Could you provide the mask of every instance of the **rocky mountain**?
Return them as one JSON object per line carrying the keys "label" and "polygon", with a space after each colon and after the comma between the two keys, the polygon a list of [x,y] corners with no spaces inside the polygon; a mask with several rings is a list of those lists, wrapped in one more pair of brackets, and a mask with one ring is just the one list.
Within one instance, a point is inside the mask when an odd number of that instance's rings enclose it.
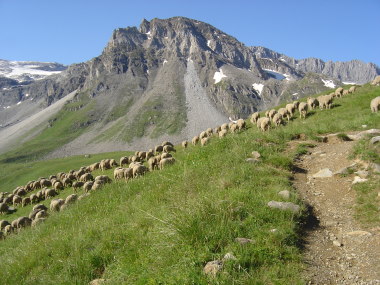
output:
{"label": "rocky mountain", "polygon": [[[64,71],[26,85],[0,89],[0,137],[7,137],[7,132],[12,129],[12,134],[26,132],[38,134],[46,128],[61,128],[63,123],[70,124],[61,135],[73,132],[70,140],[52,155],[60,155],[99,151],[99,146],[112,150],[130,148],[149,147],[165,138],[177,141],[191,137],[208,127],[212,127],[227,121],[229,117],[246,117],[254,111],[269,108],[283,101],[290,101],[307,95],[329,90],[343,83],[338,78],[319,72],[310,71],[297,67],[296,60],[283,56],[264,48],[247,47],[233,37],[206,23],[181,17],[167,19],[143,20],[139,27],[120,28],[115,30],[101,55],[87,62],[70,66]],[[49,121],[44,123],[25,123],[25,118],[29,119],[40,112],[45,117],[47,112],[46,107],[66,100],[64,107],[57,113],[52,112]],[[343,74],[343,66],[333,70]],[[17,125],[23,122],[24,127],[18,130]],[[360,73],[351,70],[349,74]],[[354,64],[349,67],[355,71]]]}
{"label": "rocky mountain", "polygon": [[293,68],[301,72],[307,73],[309,72],[321,74],[337,79],[346,84],[363,84],[373,80],[373,78],[380,74],[380,68],[376,65],[372,63],[366,63],[359,60],[353,60],[346,62],[335,62],[331,61],[325,62],[323,60],[315,58],[307,58],[298,60],[276,52],[264,47],[251,47],[251,50],[256,54],[257,58],[281,61]]}

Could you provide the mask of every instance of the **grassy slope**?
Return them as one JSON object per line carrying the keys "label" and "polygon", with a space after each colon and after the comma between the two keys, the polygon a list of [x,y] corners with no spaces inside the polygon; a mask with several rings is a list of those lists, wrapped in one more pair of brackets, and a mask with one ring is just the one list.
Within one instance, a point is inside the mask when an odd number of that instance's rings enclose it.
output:
{"label": "grassy slope", "polygon": [[[291,189],[291,165],[294,154],[285,154],[286,142],[300,133],[313,137],[318,134],[359,129],[365,123],[369,128],[380,126],[380,116],[369,112],[369,101],[378,95],[380,89],[366,86],[356,93],[338,100],[335,109],[314,112],[305,120],[295,119],[287,126],[283,126],[264,134],[257,131],[256,127],[220,140],[215,138],[208,146],[179,150],[176,155],[177,164],[167,169],[151,173],[127,184],[123,181],[115,182],[72,206],[62,213],[54,214],[42,225],[33,229],[28,229],[1,242],[0,252],[1,260],[2,284],[85,284],[95,278],[104,277],[112,284],[303,284],[301,276],[302,265],[299,246],[299,234],[301,217],[267,208],[266,203],[271,200],[281,200],[277,194],[278,190]],[[59,160],[35,163],[32,167],[35,172],[31,173],[20,172],[17,180],[9,181],[9,175],[0,176],[0,183],[13,187],[35,178],[71,168],[77,168],[86,162],[83,157],[67,158],[63,168],[58,167]],[[223,257],[228,252],[234,253],[238,260],[226,262],[222,273],[214,279],[210,279],[202,274],[202,269],[206,262]],[[258,150],[264,158],[259,165],[244,162],[253,150]],[[237,237],[253,238],[254,243],[242,246],[233,241]],[[16,164],[3,164],[5,170],[12,171]],[[73,190],[67,189],[60,194],[65,197]],[[294,194],[290,201],[299,202]],[[100,160],[100,155],[91,159]],[[105,157],[114,157],[106,153]]]}

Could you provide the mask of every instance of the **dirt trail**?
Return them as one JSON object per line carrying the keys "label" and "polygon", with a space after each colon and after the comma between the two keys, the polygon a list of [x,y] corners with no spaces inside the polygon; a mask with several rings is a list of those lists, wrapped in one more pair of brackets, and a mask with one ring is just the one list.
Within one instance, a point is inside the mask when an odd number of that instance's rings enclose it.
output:
{"label": "dirt trail", "polygon": [[310,149],[310,153],[302,157],[296,162],[297,168],[294,175],[294,185],[300,194],[305,203],[311,206],[314,218],[307,232],[305,243],[305,252],[304,256],[307,267],[306,273],[309,284],[380,284],[380,227],[364,230],[354,218],[355,192],[352,188],[353,175],[343,177],[339,174],[331,177],[316,178],[312,176],[324,168],[330,169],[333,173],[354,163],[347,159],[356,141],[341,141],[336,137],[325,143],[318,143],[315,148]]}

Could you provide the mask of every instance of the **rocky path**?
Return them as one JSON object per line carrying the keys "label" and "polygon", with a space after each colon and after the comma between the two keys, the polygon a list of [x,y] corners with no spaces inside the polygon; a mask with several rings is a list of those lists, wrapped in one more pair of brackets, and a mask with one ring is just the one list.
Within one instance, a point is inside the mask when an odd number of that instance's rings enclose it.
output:
{"label": "rocky path", "polygon": [[377,228],[363,229],[354,218],[355,191],[351,187],[355,175],[341,176],[334,173],[355,163],[347,159],[356,141],[344,141],[331,137],[327,143],[317,143],[316,147],[310,149],[310,153],[302,157],[296,162],[297,168],[294,175],[294,185],[305,202],[311,206],[314,217],[311,221],[305,239],[305,252],[304,256],[307,267],[307,276],[308,284],[380,284],[380,224]]}

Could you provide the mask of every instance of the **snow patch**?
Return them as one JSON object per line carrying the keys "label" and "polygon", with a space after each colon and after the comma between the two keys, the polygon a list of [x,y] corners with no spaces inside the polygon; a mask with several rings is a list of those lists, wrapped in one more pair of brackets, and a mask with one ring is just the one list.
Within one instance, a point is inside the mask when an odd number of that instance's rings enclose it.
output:
{"label": "snow patch", "polygon": [[263,69],[263,70],[271,75],[277,80],[284,80],[282,79],[290,80],[290,76],[286,74],[282,74],[276,71],[269,69]]}
{"label": "snow patch", "polygon": [[22,102],[23,101],[19,101],[16,105],[20,105]]}
{"label": "snow patch", "polygon": [[25,94],[25,97],[28,97],[29,95],[30,94]]}
{"label": "snow patch", "polygon": [[252,84],[253,88],[260,94],[258,95],[261,95],[264,85],[259,83],[256,83]]}
{"label": "snow patch", "polygon": [[207,45],[210,49],[211,47],[211,40],[208,40],[207,43]]}
{"label": "snow patch", "polygon": [[165,63],[169,62],[165,59],[164,58],[163,65],[165,65]]}
{"label": "snow patch", "polygon": [[33,98],[29,99],[32,101],[35,99]]}
{"label": "snow patch", "polygon": [[7,106],[6,109],[12,108],[11,107],[11,106]]}
{"label": "snow patch", "polygon": [[298,93],[293,93],[292,96],[294,96],[298,95]]}
{"label": "snow patch", "polygon": [[348,85],[355,85],[358,83],[354,82],[342,82],[343,84]]}
{"label": "snow patch", "polygon": [[215,81],[214,85],[215,84],[219,83],[222,79],[223,78],[228,76],[224,75],[222,70],[220,67],[219,72],[215,72],[213,79],[215,80]]}
{"label": "snow patch", "polygon": [[328,87],[329,88],[335,88],[336,86],[333,82],[333,80],[325,80],[321,79],[324,84],[324,86]]}

